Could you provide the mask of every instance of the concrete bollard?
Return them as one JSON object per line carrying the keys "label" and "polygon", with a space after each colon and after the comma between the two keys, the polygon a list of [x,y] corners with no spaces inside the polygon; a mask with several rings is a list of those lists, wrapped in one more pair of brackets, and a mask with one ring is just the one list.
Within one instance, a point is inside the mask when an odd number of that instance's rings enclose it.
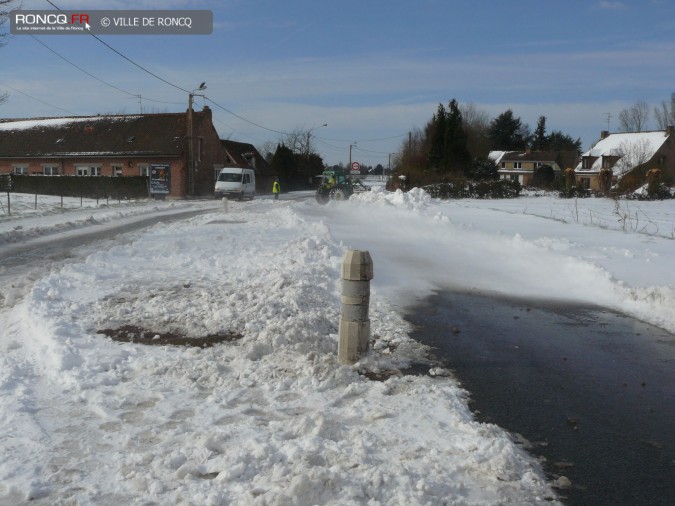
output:
{"label": "concrete bollard", "polygon": [[224,213],[227,214],[228,212],[228,201],[227,197],[223,197],[222,200],[222,204]]}
{"label": "concrete bollard", "polygon": [[370,322],[368,318],[370,291],[370,281],[373,277],[373,265],[371,257],[368,251],[348,250],[343,260],[342,269],[343,283],[341,301],[341,314],[339,324],[338,361],[342,364],[354,364],[358,359],[358,355],[368,350],[370,334]]}

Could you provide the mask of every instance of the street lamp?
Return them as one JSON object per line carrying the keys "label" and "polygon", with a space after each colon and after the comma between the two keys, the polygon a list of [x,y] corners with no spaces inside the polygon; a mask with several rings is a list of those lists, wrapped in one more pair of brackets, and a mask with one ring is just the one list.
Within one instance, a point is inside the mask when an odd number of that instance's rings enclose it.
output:
{"label": "street lamp", "polygon": [[190,196],[194,196],[195,188],[195,176],[194,157],[193,134],[193,100],[194,96],[199,96],[204,97],[204,95],[194,93],[197,91],[202,91],[207,88],[206,83],[202,82],[199,87],[195,89],[189,94],[188,115],[188,193]]}
{"label": "street lamp", "polygon": [[309,161],[310,151],[310,136],[312,131],[318,128],[325,127],[329,126],[328,125],[327,123],[323,123],[325,124],[315,126],[308,130],[307,135],[306,152],[306,156]]}

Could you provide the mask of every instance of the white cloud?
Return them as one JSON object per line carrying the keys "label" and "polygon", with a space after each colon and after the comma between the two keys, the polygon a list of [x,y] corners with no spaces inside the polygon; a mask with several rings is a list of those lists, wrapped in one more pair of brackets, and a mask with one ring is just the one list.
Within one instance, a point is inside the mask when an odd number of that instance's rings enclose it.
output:
{"label": "white cloud", "polygon": [[626,4],[624,2],[618,1],[603,0],[603,1],[598,2],[597,6],[602,9],[617,10],[624,9],[626,8]]}

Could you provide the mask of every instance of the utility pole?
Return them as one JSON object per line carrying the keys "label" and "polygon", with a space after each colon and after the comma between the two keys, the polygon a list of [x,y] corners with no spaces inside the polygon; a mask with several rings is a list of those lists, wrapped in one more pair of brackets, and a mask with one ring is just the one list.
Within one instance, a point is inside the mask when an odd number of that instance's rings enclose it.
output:
{"label": "utility pole", "polygon": [[196,94],[195,91],[201,91],[207,88],[204,81],[200,86],[189,94],[188,113],[188,196],[194,196],[195,190],[195,175],[194,156],[193,133],[193,100],[194,96],[205,96]]}
{"label": "utility pole", "polygon": [[355,140],[354,143],[349,145],[349,166],[348,170],[351,170],[352,164],[352,147],[356,146],[357,142]]}

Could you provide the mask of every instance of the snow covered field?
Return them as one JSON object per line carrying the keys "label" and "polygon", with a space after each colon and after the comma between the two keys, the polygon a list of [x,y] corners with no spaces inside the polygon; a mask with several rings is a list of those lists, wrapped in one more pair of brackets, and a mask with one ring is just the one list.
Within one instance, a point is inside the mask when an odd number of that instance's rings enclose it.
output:
{"label": "snow covered field", "polygon": [[[60,210],[60,200],[42,197],[36,211],[32,196],[13,195],[11,218],[0,209],[0,261],[17,248],[48,243],[55,235],[62,237],[154,215],[202,208],[205,213],[184,221],[165,223],[96,243],[74,246],[67,258],[28,269],[0,267],[0,504],[550,504],[555,494],[536,463],[497,426],[475,422],[466,405],[466,394],[446,372],[430,366],[429,376],[394,375],[385,381],[373,381],[358,372],[381,373],[424,362],[424,349],[409,339],[402,309],[439,287],[595,303],[623,311],[675,332],[675,202],[614,202],[603,199],[565,200],[544,196],[505,201],[437,201],[420,191],[388,194],[379,188],[345,202],[320,206],[312,201],[258,199],[248,203],[229,202],[227,214],[219,201],[145,202],[96,206],[96,202],[71,202],[73,210]],[[346,248],[369,249],[374,262],[370,315],[373,338],[371,352],[352,368],[336,361],[341,262]],[[242,338],[206,348],[116,342],[97,332],[127,325],[161,335],[168,333],[196,338],[233,332]]]}

